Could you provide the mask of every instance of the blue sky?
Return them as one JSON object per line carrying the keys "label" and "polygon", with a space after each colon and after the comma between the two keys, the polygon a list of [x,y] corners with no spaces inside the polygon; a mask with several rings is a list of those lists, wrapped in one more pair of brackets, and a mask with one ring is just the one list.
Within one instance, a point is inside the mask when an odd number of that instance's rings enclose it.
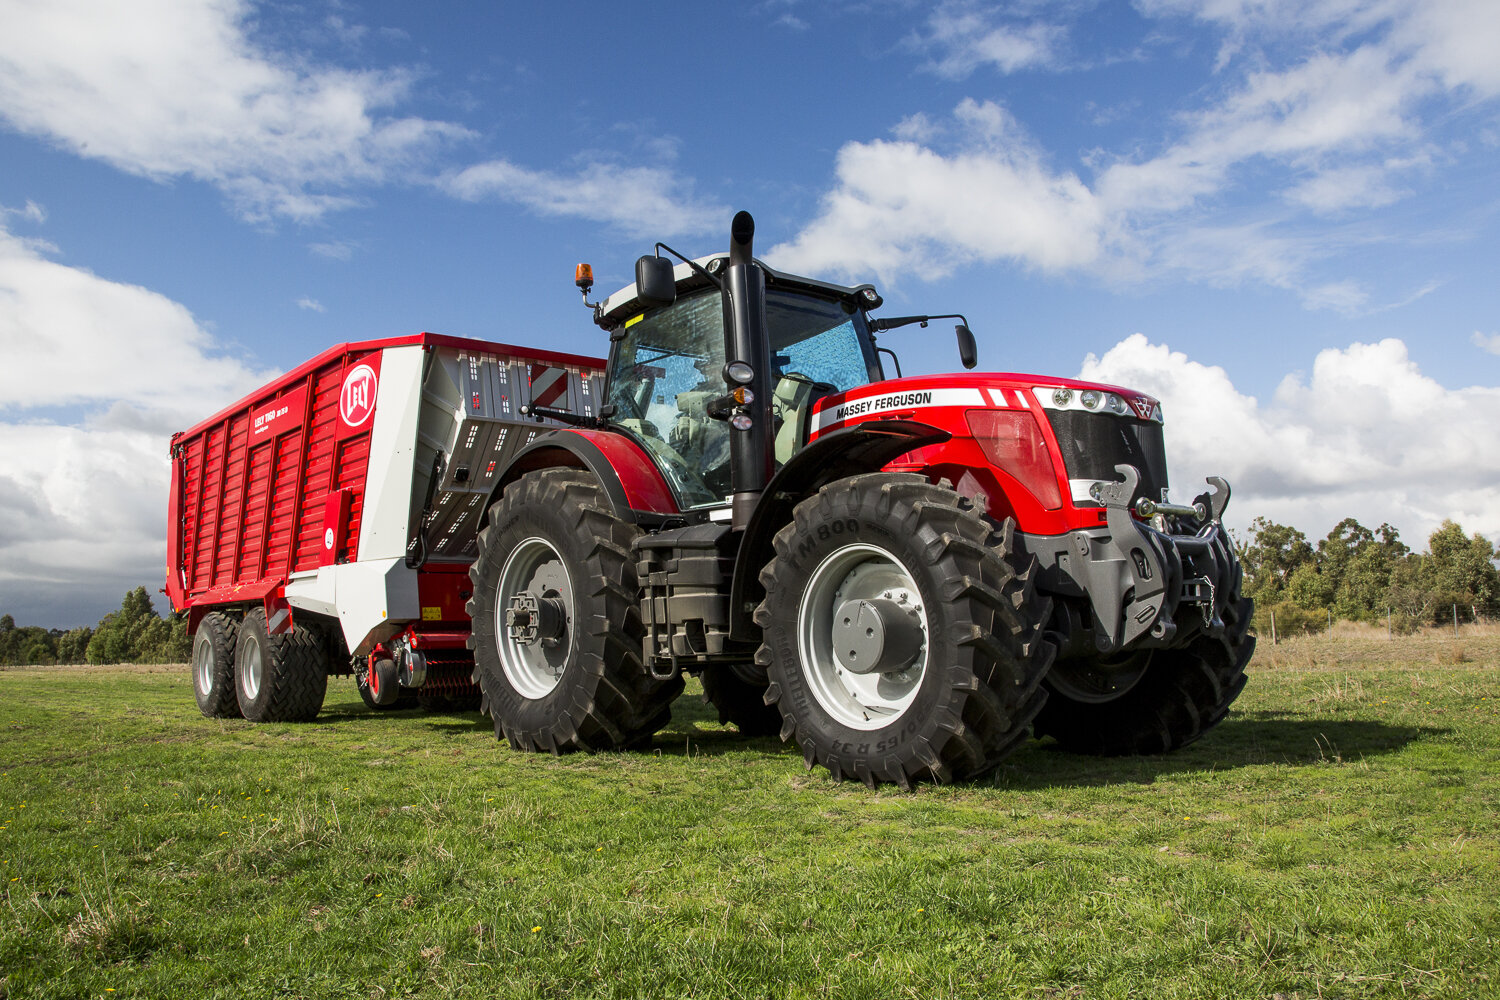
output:
{"label": "blue sky", "polygon": [[[168,435],[331,343],[428,330],[595,354],[605,349],[571,285],[573,264],[592,261],[604,292],[626,282],[635,258],[659,238],[695,255],[722,248],[735,209],[756,214],[761,255],[774,265],[830,278],[877,281],[892,313],[965,312],[979,337],[982,367],[1116,380],[1163,397],[1176,492],[1214,472],[1234,482],[1233,526],[1262,513],[1321,537],[1344,515],[1394,523],[1417,548],[1443,517],[1500,536],[1500,293],[1497,288],[1500,10],[1491,0],[1157,0],[1035,3],[771,2],[678,9],[634,4],[513,5],[311,2],[0,0],[0,356],[8,388],[0,402],[0,609],[36,625],[92,623],[134,584],[161,585]],[[909,374],[956,368],[951,338],[888,334]]]}

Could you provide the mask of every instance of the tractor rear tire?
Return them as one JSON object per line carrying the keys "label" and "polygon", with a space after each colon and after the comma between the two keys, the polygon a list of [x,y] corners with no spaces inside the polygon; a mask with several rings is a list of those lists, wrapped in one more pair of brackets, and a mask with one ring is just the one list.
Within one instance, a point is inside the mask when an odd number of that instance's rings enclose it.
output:
{"label": "tractor rear tire", "polygon": [[[638,575],[631,547],[640,530],[614,515],[605,491],[589,476],[571,468],[531,472],[510,485],[490,509],[488,524],[479,534],[479,554],[470,569],[474,597],[469,601],[476,675],[497,735],[516,749],[557,753],[573,750],[595,751],[643,747],[670,718],[670,704],[684,688],[682,678],[654,679],[643,665]],[[529,597],[540,609],[531,633],[509,627],[507,616],[513,598]]]}
{"label": "tractor rear tire", "polygon": [[238,623],[230,616],[220,612],[210,612],[201,620],[194,637],[192,651],[192,670],[196,699],[202,715],[209,718],[235,718],[240,716],[235,683],[235,646]]}
{"label": "tractor rear tire", "polygon": [[782,739],[796,738],[808,767],[823,764],[836,779],[853,778],[872,786],[889,781],[909,789],[914,781],[958,782],[975,779],[991,771],[1024,738],[1047,696],[1039,685],[1055,653],[1041,631],[1051,612],[1051,600],[1036,593],[1036,560],[1015,555],[1013,520],[997,525],[956,492],[915,475],[873,473],[833,482],[796,507],[793,521],[774,537],[775,556],[759,575],[767,596],[755,613],[765,638],[756,658],[771,677],[766,696],[783,714]]}
{"label": "tractor rear tire", "polygon": [[299,627],[288,633],[269,635],[263,610],[256,608],[246,613],[238,632],[235,661],[235,686],[239,707],[245,718],[254,722],[298,722],[313,720],[321,708],[327,688],[327,643],[315,627]]}
{"label": "tractor rear tire", "polygon": [[1240,593],[1241,575],[1237,569],[1233,592],[1222,613],[1226,631],[1220,636],[1201,635],[1180,649],[1162,649],[1141,655],[1150,659],[1118,696],[1108,697],[1086,683],[1099,675],[1086,663],[1058,662],[1044,684],[1049,690],[1048,702],[1034,723],[1037,736],[1052,736],[1067,751],[1104,756],[1147,755],[1170,752],[1192,743],[1224,719],[1246,682],[1246,669],[1257,640],[1248,633],[1254,602]]}
{"label": "tractor rear tire", "polygon": [[712,665],[705,668],[701,675],[704,701],[716,708],[720,724],[733,724],[743,736],[758,737],[776,734],[782,725],[781,714],[775,706],[766,704],[764,699],[767,684],[747,681],[733,665]]}

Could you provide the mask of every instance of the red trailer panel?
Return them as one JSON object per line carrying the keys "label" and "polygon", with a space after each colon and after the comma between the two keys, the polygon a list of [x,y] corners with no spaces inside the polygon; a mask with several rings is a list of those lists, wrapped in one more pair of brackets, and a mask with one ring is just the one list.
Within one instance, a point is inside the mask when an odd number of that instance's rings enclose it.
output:
{"label": "red trailer panel", "polygon": [[[189,609],[193,628],[206,610],[289,597],[292,606],[341,620],[351,649],[366,638],[369,617],[396,625],[390,593],[410,591],[410,619],[467,629],[455,569],[466,564],[477,521],[476,498],[488,485],[488,469],[546,428],[520,418],[516,406],[545,398],[547,405],[592,413],[602,387],[603,360],[422,333],[409,337],[336,345],[172,440],[173,472],[166,591],[176,609]],[[434,564],[418,573],[408,555],[419,547]],[[365,523],[370,510],[380,510],[379,528]],[[346,609],[350,601],[369,604],[368,611]],[[381,453],[372,460],[371,446],[379,436]],[[363,546],[370,529],[379,539]],[[423,524],[424,501],[432,510]]]}

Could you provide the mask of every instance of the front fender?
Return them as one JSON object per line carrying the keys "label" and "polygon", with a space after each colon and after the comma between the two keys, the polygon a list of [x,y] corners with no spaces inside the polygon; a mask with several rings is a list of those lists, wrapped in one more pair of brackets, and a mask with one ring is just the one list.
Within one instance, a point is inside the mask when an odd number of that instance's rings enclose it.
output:
{"label": "front fender", "polygon": [[481,525],[486,522],[489,508],[510,484],[528,472],[557,467],[577,468],[589,471],[605,490],[618,517],[649,528],[680,514],[675,498],[661,473],[644,449],[624,434],[603,431],[566,428],[543,433],[518,453],[498,478],[486,502]]}
{"label": "front fender", "polygon": [[865,422],[821,437],[798,452],[775,475],[768,484],[748,524],[739,545],[731,585],[730,638],[754,642],[759,633],[750,616],[764,595],[758,574],[775,552],[771,543],[777,531],[790,522],[796,505],[825,485],[850,476],[878,470],[909,450],[950,440],[950,432],[921,422],[902,420]]}

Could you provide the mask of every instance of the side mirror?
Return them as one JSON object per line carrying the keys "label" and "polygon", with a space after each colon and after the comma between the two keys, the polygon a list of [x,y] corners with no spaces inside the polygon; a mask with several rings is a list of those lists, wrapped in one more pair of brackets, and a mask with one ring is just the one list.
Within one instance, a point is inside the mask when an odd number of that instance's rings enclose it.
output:
{"label": "side mirror", "polygon": [[637,295],[642,305],[649,308],[670,305],[676,300],[674,269],[669,258],[648,255],[639,258],[636,265],[636,287]]}
{"label": "side mirror", "polygon": [[956,331],[959,354],[962,363],[965,369],[974,369],[977,364],[977,345],[974,336],[968,327],[963,324],[957,324]]}

